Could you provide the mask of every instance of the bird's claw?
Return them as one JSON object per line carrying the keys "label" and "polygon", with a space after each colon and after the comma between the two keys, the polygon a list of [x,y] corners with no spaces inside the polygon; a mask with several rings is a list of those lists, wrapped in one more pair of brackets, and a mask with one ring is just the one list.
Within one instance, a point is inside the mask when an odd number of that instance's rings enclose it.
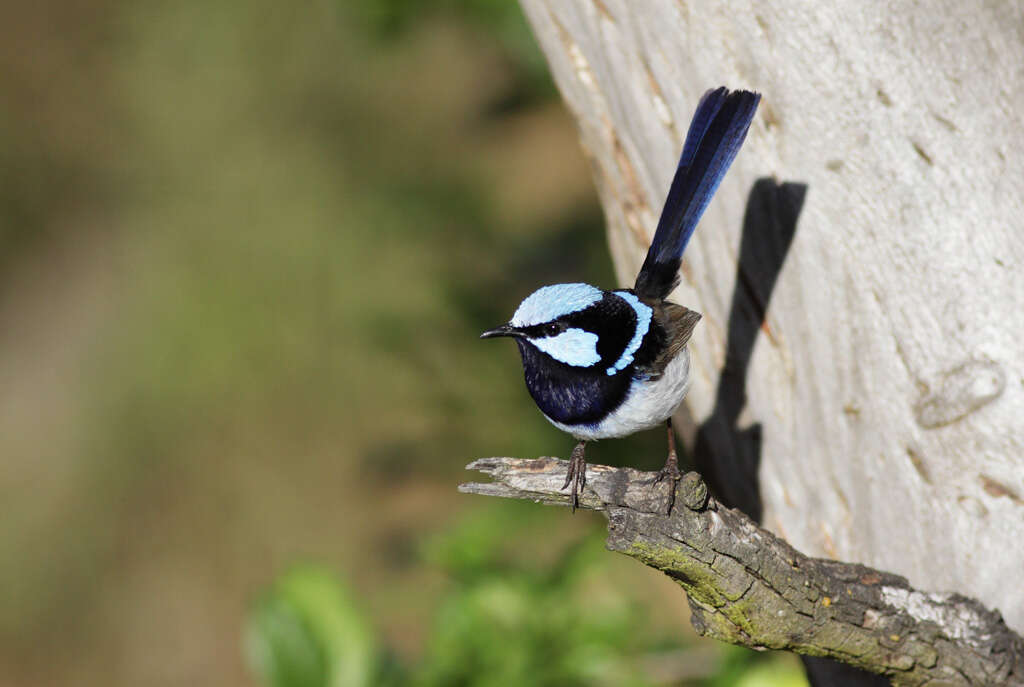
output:
{"label": "bird's claw", "polygon": [[673,462],[669,462],[657,473],[653,481],[654,485],[660,483],[666,479],[671,479],[674,483],[678,483],[682,476],[682,474],[679,469],[677,463]]}

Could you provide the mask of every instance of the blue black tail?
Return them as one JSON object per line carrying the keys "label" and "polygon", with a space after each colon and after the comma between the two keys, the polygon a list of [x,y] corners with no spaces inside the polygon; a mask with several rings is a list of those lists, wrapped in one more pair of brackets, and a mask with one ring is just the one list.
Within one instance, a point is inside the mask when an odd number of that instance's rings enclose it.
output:
{"label": "blue black tail", "polygon": [[699,103],[688,131],[681,157],[654,237],[633,289],[639,296],[649,299],[664,299],[679,282],[678,272],[682,254],[698,222],[741,146],[760,101],[760,94],[747,91],[730,91],[723,87],[706,92]]}

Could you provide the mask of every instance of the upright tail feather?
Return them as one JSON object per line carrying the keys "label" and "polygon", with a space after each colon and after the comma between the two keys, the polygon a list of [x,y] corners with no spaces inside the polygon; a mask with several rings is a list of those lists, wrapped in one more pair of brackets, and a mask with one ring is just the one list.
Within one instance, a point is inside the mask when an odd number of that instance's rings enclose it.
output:
{"label": "upright tail feather", "polygon": [[633,289],[640,297],[651,299],[664,299],[679,282],[678,272],[682,254],[699,220],[743,143],[760,100],[760,94],[748,91],[730,91],[723,87],[706,92],[699,103],[689,128],[680,160],[665,203],[655,235]]}

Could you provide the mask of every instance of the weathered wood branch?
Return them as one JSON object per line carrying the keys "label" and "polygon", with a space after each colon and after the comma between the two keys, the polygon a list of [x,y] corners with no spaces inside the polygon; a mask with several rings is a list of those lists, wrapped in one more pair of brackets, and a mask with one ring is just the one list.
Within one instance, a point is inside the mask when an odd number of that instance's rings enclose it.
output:
{"label": "weathered wood branch", "polygon": [[[889,678],[896,685],[927,685],[931,687],[961,685],[1024,685],[1024,639],[1008,628],[999,613],[959,594],[925,592],[912,588],[905,578],[861,565],[807,557],[738,511],[719,505],[697,473],[688,473],[678,484],[673,502],[670,482],[654,483],[654,473],[590,464],[579,506],[604,512],[609,520],[608,548],[630,556],[668,575],[687,592],[694,628],[703,635],[752,648],[786,650],[809,656],[825,656]],[[493,477],[494,482],[461,484],[461,492],[532,500],[549,504],[568,505],[568,494],[561,489],[568,463],[557,459],[486,458],[467,466]]]}

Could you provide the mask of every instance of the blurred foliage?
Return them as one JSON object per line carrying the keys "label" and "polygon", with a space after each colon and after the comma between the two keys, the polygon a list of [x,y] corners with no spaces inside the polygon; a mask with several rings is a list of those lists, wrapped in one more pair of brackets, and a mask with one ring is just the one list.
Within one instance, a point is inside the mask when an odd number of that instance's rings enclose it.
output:
{"label": "blurred foliage", "polygon": [[[541,56],[515,3],[464,0],[302,3],[59,1],[11,5],[0,25],[0,456],[0,675],[18,685],[250,684],[236,641],[249,609],[245,654],[269,684],[446,683],[600,684],[599,672],[621,685],[660,673],[649,665],[709,665],[736,680],[756,669],[784,676],[794,664],[698,647],[685,628],[685,608],[677,589],[629,561],[596,554],[595,518],[522,504],[493,508],[453,490],[466,462],[481,455],[564,455],[572,441],[542,420],[525,391],[514,346],[478,342],[477,333],[508,318],[521,298],[541,284],[567,280],[614,284],[601,219],[572,121],[561,108]],[[656,468],[663,461],[664,435],[652,432],[594,447],[593,460]],[[260,596],[268,581],[300,559],[319,563],[284,574]],[[346,571],[342,584],[324,569]]]}
{"label": "blurred foliage", "polygon": [[367,687],[384,684],[385,662],[379,655],[373,630],[355,606],[354,600],[335,578],[320,568],[308,566],[296,568],[282,576],[251,612],[247,632],[246,651],[251,664],[271,687]]}
{"label": "blurred foliage", "polygon": [[357,0],[358,15],[381,37],[394,40],[404,35],[406,31],[428,16],[446,15],[458,17],[500,44],[505,57],[514,65],[522,88],[505,102],[520,104],[556,96],[545,60],[538,50],[518,4],[501,0],[438,0],[428,3],[417,0]]}
{"label": "blurred foliage", "polygon": [[501,533],[509,531],[509,509],[498,506],[434,538],[424,546],[427,560],[447,570],[451,586],[436,616],[426,650],[416,666],[401,666],[373,640],[367,619],[355,609],[354,594],[324,569],[305,567],[286,572],[250,611],[247,646],[250,664],[268,687],[383,687],[398,684],[426,687],[503,687],[508,686],[565,687],[597,685],[632,687],[674,684],[708,687],[800,687],[806,683],[798,664],[786,657],[725,647],[717,658],[695,653],[673,677],[649,668],[658,653],[671,651],[672,637],[645,624],[643,606],[619,594],[604,593],[593,582],[607,576],[607,555],[598,536],[584,538],[542,569],[523,566],[501,554]]}
{"label": "blurred foliage", "polygon": [[651,645],[651,637],[644,631],[640,607],[620,595],[588,594],[587,577],[601,575],[607,555],[598,537],[587,537],[565,551],[555,561],[539,570],[500,559],[493,553],[503,531],[509,528],[504,509],[487,512],[490,517],[458,528],[432,547],[433,560],[447,569],[457,585],[440,607],[416,683],[425,687],[531,685],[547,687],[603,684],[641,687],[649,684],[636,662],[641,649]]}

